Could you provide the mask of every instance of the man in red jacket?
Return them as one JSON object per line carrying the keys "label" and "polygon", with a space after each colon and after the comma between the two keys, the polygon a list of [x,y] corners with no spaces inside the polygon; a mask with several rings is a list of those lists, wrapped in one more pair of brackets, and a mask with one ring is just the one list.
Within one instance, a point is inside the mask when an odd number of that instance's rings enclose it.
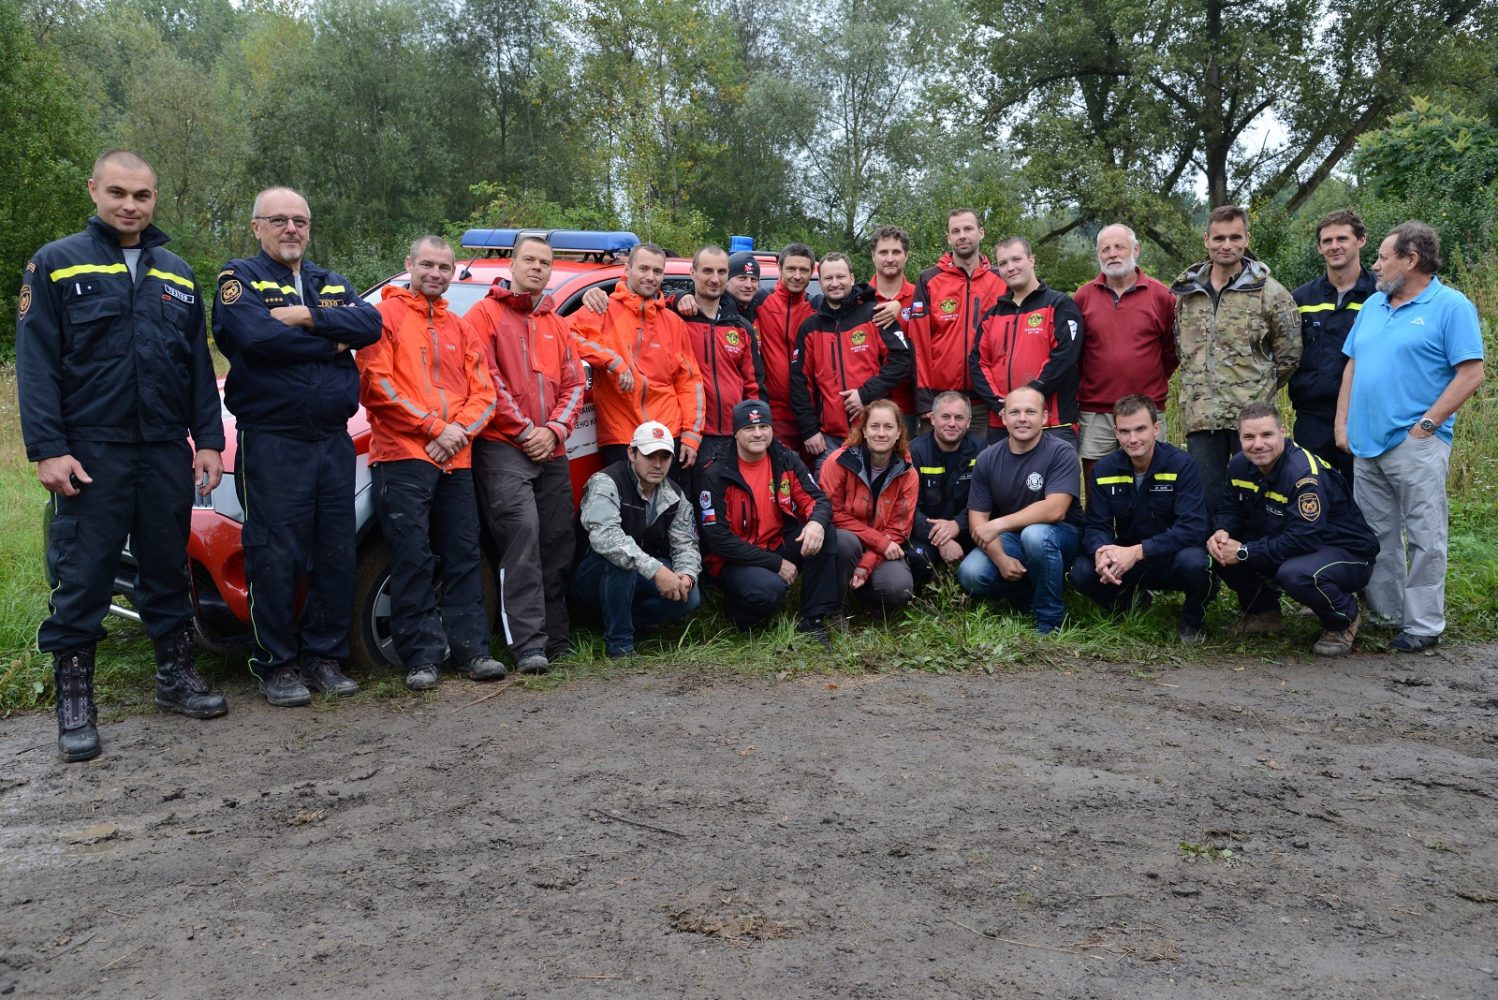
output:
{"label": "man in red jacket", "polygon": [[702,426],[702,444],[696,465],[699,469],[709,460],[725,455],[732,447],[732,409],[744,399],[762,397],[760,366],[754,329],[740,313],[733,298],[726,295],[729,272],[729,256],[720,246],[708,245],[698,250],[693,259],[692,272],[695,308],[690,315],[682,315],[702,380],[705,414]]}
{"label": "man in red jacket", "polygon": [[1151,399],[1162,415],[1161,440],[1165,437],[1163,417],[1170,378],[1178,365],[1174,332],[1175,299],[1164,284],[1146,275],[1138,265],[1140,243],[1129,226],[1113,223],[1099,232],[1097,239],[1098,276],[1078,289],[1073,298],[1081,313],[1086,334],[1082,344],[1077,395],[1080,413],[1080,452],[1085,472],[1117,448],[1113,411],[1116,401],[1137,392]]}
{"label": "man in red jacket", "polygon": [[[903,328],[908,322],[916,286],[904,276],[909,257],[909,236],[901,227],[885,225],[875,231],[871,253],[874,270],[871,285],[881,306],[893,309],[893,317],[876,312],[874,320],[882,326],[895,321]],[[897,384],[888,397],[899,407],[908,438],[919,432],[919,419],[915,405],[913,364],[911,373]]]}
{"label": "man in red jacket", "polygon": [[472,475],[470,442],[494,414],[495,394],[482,344],[443,299],[454,273],[454,252],[446,240],[431,235],[415,241],[405,262],[411,287],[387,285],[377,308],[382,316],[381,339],[357,352],[361,400],[369,419],[374,505],[390,554],[391,621],[394,645],[407,672],[406,685],[414,691],[436,687],[442,664],[449,658],[460,672],[478,681],[505,677],[506,669],[489,654],[489,627],[484,606],[479,553],[479,521]]}
{"label": "man in red jacket", "polygon": [[[914,356],[916,409],[922,416],[929,415],[934,397],[942,391],[963,391],[975,403],[968,361],[981,319],[1007,287],[980,251],[984,233],[976,209],[963,207],[948,212],[947,239],[950,250],[935,265],[923,271],[916,282],[906,330]],[[986,409],[974,405],[973,432],[981,432],[989,423]]]}
{"label": "man in red jacket", "polygon": [[569,650],[569,625],[566,604],[567,580],[574,549],[572,493],[565,447],[583,405],[584,375],[573,353],[567,324],[553,311],[553,301],[544,295],[552,273],[552,250],[543,238],[524,237],[513,247],[511,288],[497,284],[464,317],[484,344],[497,394],[496,413],[473,446],[481,502],[492,534],[500,549],[501,618],[505,640],[521,673],[545,673],[553,659]]}
{"label": "man in red jacket", "polygon": [[755,312],[755,323],[764,370],[764,391],[774,417],[774,432],[779,443],[793,450],[800,450],[802,442],[790,400],[790,371],[797,333],[805,319],[811,315],[813,307],[806,294],[816,263],[815,253],[805,244],[793,243],[787,245],[779,254],[779,277],[776,285],[760,303]]}

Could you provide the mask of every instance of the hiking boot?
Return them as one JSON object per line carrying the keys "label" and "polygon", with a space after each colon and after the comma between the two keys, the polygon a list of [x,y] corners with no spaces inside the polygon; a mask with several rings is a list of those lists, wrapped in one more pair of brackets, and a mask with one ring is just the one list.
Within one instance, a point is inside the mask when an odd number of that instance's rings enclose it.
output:
{"label": "hiking boot", "polygon": [[543,649],[537,647],[522,651],[517,660],[517,671],[523,675],[535,675],[546,674],[550,669],[550,663]]}
{"label": "hiking boot", "polygon": [[459,667],[459,672],[471,680],[480,681],[496,680],[504,678],[507,674],[507,669],[501,662],[486,654],[482,654],[469,659]]}
{"label": "hiking boot", "polygon": [[434,664],[422,664],[408,670],[405,683],[408,688],[413,691],[423,691],[437,688],[439,681],[439,667]]}
{"label": "hiking boot", "polygon": [[1182,621],[1178,628],[1178,639],[1181,644],[1187,646],[1199,646],[1205,643],[1207,634],[1203,624],[1186,622]]}
{"label": "hiking boot", "polygon": [[1241,636],[1248,636],[1277,634],[1283,632],[1283,616],[1279,609],[1269,611],[1245,614],[1238,625],[1237,634]]}
{"label": "hiking boot", "polygon": [[1440,635],[1419,635],[1404,630],[1390,642],[1391,647],[1397,651],[1405,653],[1414,653],[1421,652],[1435,648],[1439,643]]}
{"label": "hiking boot", "polygon": [[53,664],[58,724],[58,750],[64,762],[79,762],[96,758],[102,751],[96,724],[97,714],[93,697],[94,649],[88,648],[54,653]]}
{"label": "hiking boot", "polygon": [[196,670],[194,641],[191,630],[183,629],[161,640],[153,640],[156,659],[156,675],[155,704],[161,709],[197,719],[206,719],[224,715],[229,711],[226,699],[220,694],[212,691]]}
{"label": "hiking boot", "polygon": [[798,632],[809,637],[827,650],[832,650],[832,643],[826,622],[820,618],[804,619],[796,626]]}
{"label": "hiking boot", "polygon": [[639,654],[634,646],[625,646],[611,649],[606,648],[605,652],[608,659],[630,659],[637,658]]}
{"label": "hiking boot", "polygon": [[1326,656],[1339,656],[1349,654],[1361,623],[1361,614],[1355,616],[1346,629],[1340,630],[1326,629],[1313,645],[1312,650],[1314,654]]}
{"label": "hiking boot", "polygon": [[304,684],[311,690],[338,696],[349,696],[359,691],[359,684],[342,673],[338,661],[329,658],[317,657],[310,657],[302,662],[299,673]]}
{"label": "hiking boot", "polygon": [[266,678],[260,681],[259,688],[269,704],[278,707],[299,707],[309,705],[311,701],[311,693],[303,681],[297,668],[288,664],[273,669]]}

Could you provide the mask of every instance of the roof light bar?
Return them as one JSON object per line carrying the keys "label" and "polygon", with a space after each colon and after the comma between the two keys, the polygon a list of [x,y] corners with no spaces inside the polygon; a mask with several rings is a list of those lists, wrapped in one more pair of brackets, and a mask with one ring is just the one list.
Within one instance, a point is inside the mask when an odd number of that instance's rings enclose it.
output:
{"label": "roof light bar", "polygon": [[615,254],[625,253],[641,242],[634,233],[626,231],[601,231],[522,229],[470,229],[463,234],[460,242],[463,249],[512,251],[519,236],[535,236],[545,239],[557,253]]}

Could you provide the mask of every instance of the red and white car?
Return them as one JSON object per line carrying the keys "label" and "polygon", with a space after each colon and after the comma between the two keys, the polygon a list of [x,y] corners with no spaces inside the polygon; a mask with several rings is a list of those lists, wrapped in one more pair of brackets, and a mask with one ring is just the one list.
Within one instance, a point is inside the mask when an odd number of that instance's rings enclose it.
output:
{"label": "red and white car", "polygon": [[[242,514],[233,483],[236,434],[234,417],[225,409],[225,478],[209,498],[201,498],[193,511],[188,553],[198,642],[211,651],[225,652],[250,648],[249,617],[243,553],[240,538]],[[476,229],[463,234],[456,278],[446,294],[451,307],[461,315],[479,301],[494,282],[509,280],[509,253],[518,234],[544,235],[554,248],[554,267],[548,293],[556,299],[558,312],[565,316],[581,308],[583,294],[594,287],[609,293],[624,274],[624,255],[640,241],[630,232]],[[351,664],[362,671],[397,664],[390,629],[388,552],[374,514],[368,463],[369,427],[362,408],[348,423],[358,456],[355,502],[358,548],[351,640]],[[586,478],[599,468],[592,404],[587,402],[567,447],[575,496],[580,494]],[[690,259],[672,257],[667,261],[663,293],[691,292]],[[135,584],[135,562],[127,540],[115,586],[116,593],[129,599]],[[772,287],[778,273],[773,255],[762,256],[762,287]],[[497,603],[494,576],[485,566],[486,597],[492,619]],[[404,272],[366,291],[365,299],[378,303],[384,284],[407,282]],[[138,620],[137,613],[116,602],[111,611]]]}

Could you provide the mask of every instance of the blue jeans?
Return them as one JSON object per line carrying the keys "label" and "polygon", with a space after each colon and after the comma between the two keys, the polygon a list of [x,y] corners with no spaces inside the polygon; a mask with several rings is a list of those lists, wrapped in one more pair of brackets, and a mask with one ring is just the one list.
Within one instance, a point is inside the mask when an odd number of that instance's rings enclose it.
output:
{"label": "blue jeans", "polygon": [[999,536],[1005,553],[1021,562],[1027,573],[1017,581],[1005,580],[992,560],[983,551],[976,549],[965,557],[957,568],[957,580],[963,590],[975,596],[1004,598],[1022,607],[1028,606],[1033,609],[1037,629],[1043,633],[1052,631],[1061,626],[1064,614],[1063,581],[1079,550],[1080,530],[1066,523],[1029,525],[1018,532],[1004,532]]}
{"label": "blue jeans", "polygon": [[572,592],[577,601],[601,613],[606,651],[613,656],[634,648],[636,630],[656,627],[689,615],[697,609],[701,601],[700,580],[689,592],[686,601],[674,601],[661,596],[653,581],[633,570],[620,568],[594,552],[588,552],[573,574]]}

